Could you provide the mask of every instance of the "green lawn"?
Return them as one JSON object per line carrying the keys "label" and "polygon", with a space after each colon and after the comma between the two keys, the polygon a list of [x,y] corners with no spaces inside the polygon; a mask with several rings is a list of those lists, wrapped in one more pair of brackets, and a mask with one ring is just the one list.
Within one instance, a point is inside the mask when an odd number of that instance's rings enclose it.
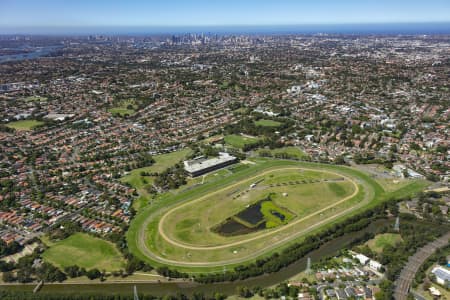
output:
{"label": "green lawn", "polygon": [[[278,206],[274,203],[271,201],[263,201],[261,204],[261,212],[266,220],[266,228],[271,228],[279,226],[283,224],[287,224],[294,216],[291,212]],[[274,215],[273,212],[276,212],[284,216],[284,220],[283,221],[279,218]]]}
{"label": "green lawn", "polygon": [[134,114],[135,112],[134,110],[121,107],[115,107],[108,110],[111,114],[112,114],[116,116],[124,117],[125,116],[130,116]]}
{"label": "green lawn", "polygon": [[262,120],[255,121],[255,125],[257,126],[270,127],[279,127],[284,124],[283,123],[271,120],[264,119],[260,119]]}
{"label": "green lawn", "polygon": [[[432,286],[440,291],[442,296],[438,299],[446,300],[450,299],[450,291],[435,283],[432,283],[431,286]],[[434,300],[434,299],[429,290],[424,291],[423,286],[423,284],[422,284],[415,290],[418,291],[420,295],[425,296],[423,297],[427,300]]]}
{"label": "green lawn", "polygon": [[264,152],[268,152],[272,155],[270,156],[277,157],[287,153],[288,157],[288,158],[295,159],[300,159],[308,157],[308,155],[302,151],[302,150],[297,147],[293,146],[288,146],[286,147],[274,149],[263,149],[259,150],[259,154],[263,153]]}
{"label": "green lawn", "polygon": [[[138,210],[146,206],[150,199],[148,192],[146,191],[146,187],[150,186],[154,180],[154,176],[141,176],[141,172],[155,173],[156,172],[158,173],[163,171],[186,158],[193,151],[189,148],[184,148],[184,149],[177,151],[165,154],[156,155],[153,157],[155,162],[152,166],[135,169],[131,171],[126,175],[121,178],[121,182],[130,184],[133,187],[139,191],[140,197],[133,201],[133,207]],[[190,181],[187,183],[195,183]],[[197,181],[200,179],[199,177]]]}
{"label": "green lawn", "polygon": [[76,265],[89,269],[97,268],[101,270],[111,271],[118,270],[124,267],[125,261],[121,254],[112,243],[98,238],[96,238],[84,233],[76,233],[66,239],[53,243],[43,239],[43,240],[49,247],[42,255],[43,259],[59,267],[63,268],[69,266]]}
{"label": "green lawn", "polygon": [[376,178],[375,180],[387,191],[393,191],[409,184],[416,179],[412,179],[392,178]]}
{"label": "green lawn", "polygon": [[389,246],[394,246],[398,243],[402,241],[401,235],[399,234],[386,233],[384,234],[380,234],[376,236],[375,237],[375,238],[368,241],[367,244],[371,250],[377,252],[377,253],[381,253],[386,246],[391,245]]}
{"label": "green lawn", "polygon": [[34,120],[19,120],[21,121],[16,121],[10,122],[6,124],[7,127],[15,129],[20,131],[27,130],[31,130],[40,125],[43,125],[44,123],[45,122]]}
{"label": "green lawn", "polygon": [[282,123],[280,122],[275,121],[266,119],[261,119],[259,120],[254,122],[256,126],[271,127],[278,127],[282,125]]}
{"label": "green lawn", "polygon": [[141,172],[155,173],[159,173],[163,171],[181,161],[187,157],[193,151],[189,148],[184,148],[184,149],[177,151],[165,154],[155,155],[154,157],[155,163],[149,167],[145,167],[132,170],[128,174],[121,178],[121,181],[128,183],[135,188],[139,190],[143,188],[147,185],[153,183],[153,177],[149,176],[140,176]]}
{"label": "green lawn", "polygon": [[259,138],[255,137],[244,136],[240,135],[232,134],[233,135],[228,135],[224,137],[224,139],[225,143],[233,147],[241,149],[246,145],[250,145],[255,143],[259,141]]}
{"label": "green lawn", "polygon": [[108,110],[109,112],[115,116],[123,117],[126,116],[130,116],[134,114],[138,108],[138,104],[137,106],[135,99],[127,99],[129,100],[124,100],[118,103],[117,104],[116,106],[109,109]]}
{"label": "green lawn", "polygon": [[24,101],[28,102],[43,101],[47,101],[48,98],[47,97],[37,96],[30,96],[25,98],[24,97]]}

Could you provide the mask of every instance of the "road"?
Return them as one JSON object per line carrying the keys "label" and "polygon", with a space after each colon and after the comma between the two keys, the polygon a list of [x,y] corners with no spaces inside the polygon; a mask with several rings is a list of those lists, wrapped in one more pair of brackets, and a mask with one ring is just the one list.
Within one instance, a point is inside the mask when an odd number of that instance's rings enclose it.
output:
{"label": "road", "polygon": [[399,300],[406,300],[409,293],[409,289],[414,278],[421,265],[425,262],[427,258],[433,254],[438,248],[441,248],[448,244],[450,237],[450,231],[448,233],[436,240],[426,245],[417,251],[414,255],[409,258],[407,263],[402,270],[399,277],[395,282],[394,299]]}

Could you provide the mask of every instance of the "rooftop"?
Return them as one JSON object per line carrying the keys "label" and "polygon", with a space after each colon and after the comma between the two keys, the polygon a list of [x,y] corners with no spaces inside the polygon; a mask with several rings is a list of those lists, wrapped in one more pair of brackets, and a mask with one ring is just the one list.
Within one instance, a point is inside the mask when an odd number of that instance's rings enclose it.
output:
{"label": "rooftop", "polygon": [[194,173],[204,169],[208,168],[228,162],[230,162],[236,160],[236,157],[233,156],[225,152],[219,152],[219,157],[215,157],[210,159],[206,159],[202,157],[197,158],[192,160],[184,161],[184,167],[187,172]]}
{"label": "rooftop", "polygon": [[442,267],[435,267],[432,271],[432,273],[436,275],[438,277],[444,280],[449,281],[450,281],[450,270],[447,269]]}

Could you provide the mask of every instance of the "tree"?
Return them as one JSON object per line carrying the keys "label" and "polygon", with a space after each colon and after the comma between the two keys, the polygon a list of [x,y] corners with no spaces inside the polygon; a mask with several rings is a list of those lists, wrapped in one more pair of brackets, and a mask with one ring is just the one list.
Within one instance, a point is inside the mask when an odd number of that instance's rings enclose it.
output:
{"label": "tree", "polygon": [[12,271],[15,267],[13,262],[10,262],[0,261],[0,272],[3,272]]}
{"label": "tree", "polygon": [[346,164],[344,157],[341,155],[339,156],[338,156],[334,159],[334,163],[339,165],[343,165]]}
{"label": "tree", "polygon": [[215,292],[214,295],[214,299],[217,300],[222,300],[226,299],[226,296],[223,294],[219,292]]}
{"label": "tree", "polygon": [[404,178],[408,178],[409,176],[408,170],[407,169],[403,169],[402,173]]}
{"label": "tree", "polygon": [[78,266],[74,265],[75,266],[69,266],[65,268],[64,267],[64,271],[70,278],[79,277],[81,272],[80,273],[80,268]]}
{"label": "tree", "polygon": [[96,269],[92,269],[86,272],[86,276],[91,280],[99,278],[103,275],[102,274],[99,270],[95,268]]}
{"label": "tree", "polygon": [[21,283],[27,283],[32,281],[31,274],[31,269],[29,268],[22,268],[18,270],[17,275],[17,280]]}
{"label": "tree", "polygon": [[249,298],[253,296],[253,295],[249,288],[241,286],[239,286],[236,288],[236,292],[240,297]]}
{"label": "tree", "polygon": [[12,272],[8,271],[3,273],[3,281],[6,282],[14,282],[16,279],[13,274]]}

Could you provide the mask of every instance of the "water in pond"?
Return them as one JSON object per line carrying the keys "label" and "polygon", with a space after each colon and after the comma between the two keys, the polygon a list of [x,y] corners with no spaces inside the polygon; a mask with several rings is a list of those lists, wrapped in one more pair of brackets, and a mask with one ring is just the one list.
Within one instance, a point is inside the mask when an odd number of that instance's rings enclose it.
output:
{"label": "water in pond", "polygon": [[265,228],[265,222],[260,223],[258,226],[249,227],[236,221],[234,218],[228,218],[227,220],[212,230],[215,232],[221,235],[225,236],[229,236],[246,234],[260,230]]}
{"label": "water in pond", "polygon": [[274,210],[271,210],[270,213],[281,220],[283,222],[285,220],[285,216],[279,212]]}
{"label": "water in pond", "polygon": [[239,213],[235,216],[247,223],[251,224],[255,226],[259,224],[260,222],[264,220],[264,216],[261,211],[261,205],[262,201],[260,201],[256,203],[252,205],[251,205],[244,210]]}
{"label": "water in pond", "polygon": [[[262,204],[269,200],[264,199],[259,201],[256,203],[249,206],[235,215],[227,219],[223,222],[211,229],[212,231],[224,236],[229,236],[246,234],[260,230],[266,229],[267,218],[262,211]],[[272,208],[269,212],[274,216],[278,218],[282,224],[285,220],[286,216],[280,212]]]}

